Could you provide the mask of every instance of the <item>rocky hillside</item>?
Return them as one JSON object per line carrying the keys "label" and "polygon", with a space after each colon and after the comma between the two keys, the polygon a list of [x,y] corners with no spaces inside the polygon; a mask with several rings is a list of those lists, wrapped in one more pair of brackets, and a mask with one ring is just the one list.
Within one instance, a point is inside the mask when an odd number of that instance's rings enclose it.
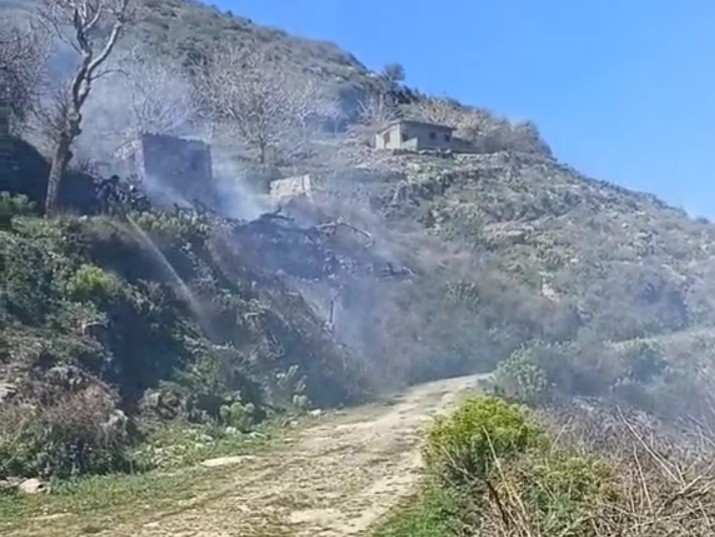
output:
{"label": "rocky hillside", "polygon": [[[379,121],[362,117],[338,132],[320,133],[305,152],[257,165],[231,143],[214,153],[225,195],[226,180],[237,185],[241,203],[262,206],[267,193],[255,193],[271,179],[306,173],[312,178],[309,193],[282,200],[279,212],[239,221],[219,207],[192,209],[167,207],[99,215],[70,203],[81,214],[41,221],[20,198],[1,198],[0,276],[7,285],[1,296],[0,381],[11,410],[0,416],[0,452],[10,462],[0,473],[67,473],[118,467],[125,436],[155,420],[179,418],[246,429],[267,415],[290,408],[347,403],[409,382],[497,368],[500,388],[511,395],[551,402],[561,395],[613,397],[651,411],[677,413],[699,405],[711,384],[701,376],[712,365],[712,328],[715,323],[712,248],[715,225],[695,220],[651,197],[587,178],[555,160],[533,124],[512,124],[481,109],[419,95],[374,76],[355,59],[331,45],[292,38],[197,3],[174,0],[142,0],[142,21],[130,30],[126,44],[143,43],[162,60],[191,64],[217,41],[237,41],[247,47],[272,49],[287,68],[309,72],[339,95],[348,114],[364,96],[385,98],[393,113],[449,122],[477,150],[469,155],[380,152],[366,144]],[[33,165],[22,166],[13,187],[41,200],[46,167],[33,152]],[[107,452],[118,459],[93,458],[99,442],[105,454],[107,422],[118,426],[119,415],[131,418],[115,429]],[[97,414],[66,423],[61,417],[86,406],[98,409]],[[189,199],[192,185],[171,182],[181,198]],[[89,150],[101,142],[90,137]]]}
{"label": "rocky hillside", "polygon": [[478,155],[395,154],[346,148],[359,172],[314,169],[312,201],[337,210],[384,240],[385,246],[415,274],[408,288],[390,303],[401,303],[410,314],[393,317],[390,333],[394,357],[401,347],[395,342],[420,341],[406,361],[420,366],[411,370],[412,378],[490,367],[508,358],[509,368],[535,367],[544,380],[518,380],[517,385],[536,381],[536,386],[522,386],[516,391],[536,388],[540,398],[555,395],[614,395],[638,406],[673,415],[694,410],[709,391],[715,317],[712,248],[715,226],[702,219],[696,220],[650,196],[589,178],[547,156],[510,151]]}
{"label": "rocky hillside", "polygon": [[681,211],[668,206],[652,196],[629,191],[608,183],[592,180],[551,159],[515,153],[499,153],[485,156],[459,156],[447,159],[395,159],[395,169],[403,169],[407,178],[398,195],[401,201],[394,216],[419,220],[431,233],[451,240],[477,254],[482,263],[554,304],[573,310],[581,326],[587,326],[608,340],[619,341],[676,331],[695,326],[712,326],[715,322],[712,285],[714,225],[702,220],[694,221]]}
{"label": "rocky hillside", "polygon": [[[545,156],[506,151],[479,155],[393,154],[367,150],[353,152],[353,165],[359,166],[362,176],[372,180],[340,179],[341,172],[315,170],[317,192],[323,183],[345,193],[343,197],[378,205],[389,227],[418,224],[425,236],[439,239],[454,252],[450,255],[468,268],[464,278],[484,278],[484,271],[508,283],[514,294],[521,290],[548,309],[569,311],[569,331],[587,328],[608,341],[620,341],[679,331],[688,328],[714,326],[713,289],[709,284],[713,268],[712,253],[715,226],[702,219],[695,220],[648,194],[629,191],[612,184],[587,178],[565,165]],[[459,291],[465,300],[471,291],[466,287]],[[356,177],[345,170],[342,175]]]}

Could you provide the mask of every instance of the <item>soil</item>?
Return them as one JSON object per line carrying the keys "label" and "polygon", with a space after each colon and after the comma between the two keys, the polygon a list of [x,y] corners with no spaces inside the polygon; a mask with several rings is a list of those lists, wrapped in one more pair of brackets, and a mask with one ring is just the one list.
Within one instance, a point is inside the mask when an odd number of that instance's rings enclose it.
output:
{"label": "soil", "polygon": [[[125,517],[117,526],[96,528],[95,535],[123,537],[276,537],[285,536],[338,537],[364,535],[402,499],[413,491],[421,476],[420,433],[423,425],[431,417],[450,408],[461,398],[475,392],[480,377],[471,376],[443,380],[415,387],[386,403],[350,409],[321,416],[319,424],[299,431],[293,442],[283,448],[249,456],[227,457],[202,462],[208,475],[196,474],[191,479],[206,479],[198,489],[193,482],[186,486],[197,489],[196,493],[168,508],[141,514],[134,519]],[[218,476],[213,487],[211,475]],[[52,524],[45,520],[45,529]]]}

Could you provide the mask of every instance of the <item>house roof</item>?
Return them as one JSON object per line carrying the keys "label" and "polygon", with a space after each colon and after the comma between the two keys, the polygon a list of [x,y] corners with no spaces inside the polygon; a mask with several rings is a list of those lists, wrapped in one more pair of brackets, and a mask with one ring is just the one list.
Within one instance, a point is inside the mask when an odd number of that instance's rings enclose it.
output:
{"label": "house roof", "polygon": [[410,125],[418,127],[426,128],[430,128],[436,130],[452,132],[456,130],[456,128],[450,126],[437,124],[433,123],[414,120],[399,119],[391,122],[379,132],[383,132],[401,124],[404,125]]}

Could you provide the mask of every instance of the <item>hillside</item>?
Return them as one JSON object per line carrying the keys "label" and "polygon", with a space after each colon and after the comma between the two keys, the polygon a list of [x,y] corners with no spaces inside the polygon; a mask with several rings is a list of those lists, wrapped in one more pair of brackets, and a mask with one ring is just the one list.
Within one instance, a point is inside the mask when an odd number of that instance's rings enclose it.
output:
{"label": "hillside", "polygon": [[[151,51],[160,57],[187,67],[192,66],[204,56],[207,51],[218,44],[236,43],[249,50],[261,50],[289,68],[306,73],[324,83],[335,95],[339,96],[348,112],[355,113],[359,101],[369,92],[390,90],[390,85],[371,72],[352,55],[342,50],[332,43],[299,38],[288,34],[282,30],[260,26],[249,19],[225,12],[196,0],[139,0],[138,5],[137,21],[130,26],[122,46],[128,50],[138,47]],[[12,14],[25,15],[39,4],[38,0],[0,0],[0,10]]]}
{"label": "hillside", "polygon": [[[219,42],[275,52],[279,68],[303,72],[338,96],[345,118],[340,128],[315,132],[304,151],[284,152],[265,162],[243,151],[235,135],[215,141],[213,188],[223,203],[211,207],[161,206],[157,200],[142,209],[99,210],[91,174],[68,173],[64,197],[71,214],[44,220],[20,198],[3,197],[0,257],[4,288],[0,307],[3,342],[0,379],[9,410],[0,424],[7,463],[0,475],[61,475],[124,468],[134,463],[129,448],[166,423],[180,419],[207,428],[251,430],[267,418],[349,403],[392,391],[409,383],[496,369],[495,388],[512,397],[550,404],[581,397],[598,397],[670,417],[701,411],[710,387],[715,300],[712,253],[715,225],[692,219],[651,196],[585,177],[557,160],[532,123],[511,123],[487,110],[422,95],[376,76],[337,46],[292,37],[191,1],[143,0],[140,22],[130,28],[122,47],[137,46],[144,59],[187,68],[188,85],[201,77],[190,68]],[[364,98],[384,98],[390,115],[450,123],[474,150],[471,154],[378,151],[370,147],[371,134],[387,119],[354,114]],[[85,118],[84,150],[93,161],[123,158],[104,150],[105,135],[92,127],[102,118],[123,128],[126,107],[121,88],[110,98],[99,90]],[[35,153],[30,163],[20,162],[19,180],[2,187],[41,202],[47,167]],[[309,173],[312,191],[277,203],[268,195],[271,179]],[[185,177],[173,177],[171,185],[158,184],[184,202],[195,192]],[[70,410],[95,405],[98,413],[65,423],[60,417]],[[109,422],[119,426],[107,445],[104,430]],[[72,189],[91,192],[80,204]],[[251,216],[234,208],[251,206]]]}
{"label": "hillside", "polygon": [[[360,167],[360,179],[348,170],[313,169],[313,202],[335,210],[336,198],[343,200],[339,210],[387,241],[390,249],[420,277],[413,280],[407,299],[412,316],[400,318],[391,330],[392,341],[421,334],[411,363],[425,363],[413,375],[440,375],[439,371],[467,372],[474,368],[487,369],[515,352],[525,345],[534,352],[527,358],[544,370],[547,384],[563,394],[581,396],[606,395],[675,417],[698,406],[711,381],[699,378],[712,367],[713,314],[712,249],[715,226],[702,219],[696,221],[652,196],[586,177],[548,156],[509,151],[477,155],[393,154],[347,147],[339,160]],[[640,374],[630,370],[639,362],[649,363]],[[365,218],[377,206],[382,219]]]}
{"label": "hillside", "polygon": [[695,326],[713,326],[712,292],[709,283],[712,277],[712,242],[715,237],[715,226],[705,221],[694,221],[681,211],[670,207],[649,195],[632,192],[608,183],[592,180],[553,160],[521,154],[500,153],[486,156],[465,156],[421,162],[411,159],[394,162],[394,170],[404,172],[407,178],[399,197],[404,199],[391,218],[417,219],[431,232],[478,254],[480,262],[560,307],[573,310],[580,326],[587,326],[607,340],[619,341],[676,331]]}

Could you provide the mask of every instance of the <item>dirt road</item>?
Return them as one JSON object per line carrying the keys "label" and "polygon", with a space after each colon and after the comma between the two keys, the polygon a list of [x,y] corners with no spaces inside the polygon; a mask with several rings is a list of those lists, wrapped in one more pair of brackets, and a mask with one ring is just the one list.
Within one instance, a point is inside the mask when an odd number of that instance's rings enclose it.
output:
{"label": "dirt road", "polygon": [[[111,528],[104,524],[91,531],[94,535],[152,537],[218,537],[343,536],[362,535],[401,498],[410,493],[420,476],[419,434],[422,424],[431,416],[450,407],[477,387],[478,377],[461,377],[418,386],[387,404],[350,409],[338,415],[325,417],[319,425],[302,430],[290,446],[260,455],[229,458],[205,461],[203,470],[193,474],[186,487],[195,491],[175,504],[135,516],[119,518]],[[53,523],[49,520],[34,529],[33,535],[39,535]],[[61,529],[64,535],[76,535],[69,526]],[[59,526],[47,535],[58,535]]]}

